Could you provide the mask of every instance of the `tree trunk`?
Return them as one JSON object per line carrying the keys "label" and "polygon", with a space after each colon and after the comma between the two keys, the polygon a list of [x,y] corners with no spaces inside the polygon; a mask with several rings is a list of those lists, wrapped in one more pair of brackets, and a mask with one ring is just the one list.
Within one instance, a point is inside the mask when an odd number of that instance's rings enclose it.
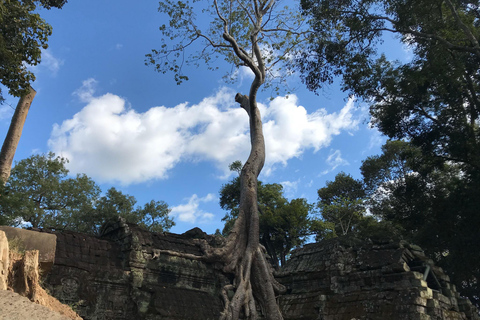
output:
{"label": "tree trunk", "polygon": [[[254,81],[249,97],[238,93],[234,99],[248,112],[250,120],[250,131],[252,148],[249,157],[241,171],[240,179],[241,183],[239,213],[231,232],[222,247],[212,247],[204,240],[198,240],[197,243],[204,252],[203,256],[186,253],[181,253],[169,250],[161,250],[162,253],[186,258],[211,262],[216,264],[221,263],[223,271],[233,275],[233,283],[226,285],[222,291],[225,307],[220,317],[221,320],[258,319],[258,308],[266,320],[282,320],[283,316],[277,303],[276,296],[281,293],[285,292],[285,287],[274,279],[272,266],[267,262],[265,249],[259,242],[259,214],[257,198],[257,178],[263,166],[265,159],[265,147],[260,114],[256,104],[255,95],[259,85]],[[234,297],[229,298],[232,292]]]}
{"label": "tree trunk", "polygon": [[250,132],[252,148],[248,159],[242,169],[240,177],[241,187],[241,193],[238,217],[224,247],[213,251],[211,255],[220,259],[225,263],[224,271],[235,275],[234,284],[224,290],[234,289],[234,297],[229,300],[224,292],[225,306],[221,319],[230,320],[237,320],[241,316],[247,319],[257,319],[257,302],[266,320],[283,320],[275,295],[285,290],[273,277],[273,271],[265,256],[265,249],[259,244],[259,214],[257,198],[257,178],[263,166],[265,159],[265,147],[260,114],[256,104],[255,96],[256,90],[251,90],[251,97],[237,94],[235,99],[248,114],[250,118]]}
{"label": "tree trunk", "polygon": [[13,160],[22,132],[30,106],[37,92],[31,87],[29,87],[28,92],[20,98],[11,121],[9,129],[0,152],[0,179],[3,184],[7,181],[10,175]]}

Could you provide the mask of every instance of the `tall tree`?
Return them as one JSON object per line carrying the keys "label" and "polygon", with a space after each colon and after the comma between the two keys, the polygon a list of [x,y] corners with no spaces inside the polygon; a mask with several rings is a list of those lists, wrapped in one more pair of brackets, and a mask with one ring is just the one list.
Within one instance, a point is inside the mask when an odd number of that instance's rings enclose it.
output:
{"label": "tall tree", "polygon": [[376,156],[372,156],[363,161],[361,169],[369,196],[369,205],[371,212],[383,220],[399,226],[405,231],[401,232],[405,238],[420,245],[438,264],[448,271],[453,283],[478,306],[480,289],[476,280],[480,277],[479,233],[473,230],[478,230],[480,223],[477,209],[480,205],[480,199],[477,195],[480,188],[478,176],[465,175],[460,165],[454,163],[432,166],[429,158],[424,155],[419,148],[402,141],[388,141],[382,148],[383,154]]}
{"label": "tall tree", "polygon": [[13,116],[6,136],[0,152],[0,183],[5,183],[11,175],[11,169],[17,146],[18,146],[26,119],[27,115],[36,92],[33,88],[29,87],[27,93],[21,96],[18,103]]}
{"label": "tall tree", "polygon": [[430,173],[434,170],[431,165],[429,160],[423,156],[420,149],[405,141],[393,141],[389,140],[382,148],[382,154],[368,157],[362,163],[361,170],[369,198],[368,203],[371,213],[375,215],[391,221],[395,220],[398,221],[408,216],[412,220],[412,225],[406,226],[408,230],[416,231],[418,226],[423,225],[422,221],[413,221],[413,215],[418,214],[422,215],[422,211],[429,205],[425,200],[429,191],[429,187],[433,181],[428,178]]}
{"label": "tall tree", "polygon": [[[386,0],[361,0],[331,1],[302,0],[303,13],[312,18],[311,47],[298,60],[307,86],[313,90],[320,88],[324,81],[331,81],[335,75],[341,75],[344,88],[369,103],[373,124],[391,139],[410,141],[410,147],[401,146],[394,152],[395,144],[390,144],[384,155],[376,159],[369,159],[363,166],[369,176],[367,183],[377,184],[375,206],[384,217],[401,224],[412,238],[439,258],[439,265],[443,265],[451,274],[456,284],[472,290],[469,296],[478,304],[478,267],[467,270],[465,266],[477,266],[479,256],[471,251],[478,242],[478,233],[471,230],[480,228],[480,222],[473,208],[477,207],[480,191],[480,103],[479,88],[480,44],[480,7],[478,1],[448,0]],[[413,58],[405,64],[380,54],[378,45],[385,33],[396,35],[412,50]],[[415,160],[414,154],[421,154],[422,165]],[[396,179],[388,180],[389,173],[395,173]],[[413,151],[412,157],[404,157]],[[404,168],[409,170],[400,175]]]}
{"label": "tall tree", "polygon": [[[10,94],[20,98],[11,121],[10,127],[0,152],[0,181],[6,182],[9,177],[13,160],[22,132],[29,109],[36,92],[30,85],[35,79],[35,75],[26,67],[37,65],[41,60],[41,48],[46,49],[48,38],[52,32],[51,26],[44,21],[36,11],[38,5],[48,9],[53,7],[60,8],[68,1],[64,0],[24,0],[20,1],[10,0],[0,1],[0,82],[9,89]],[[2,89],[0,87],[0,105],[4,100]]]}
{"label": "tall tree", "polygon": [[[447,0],[438,1],[426,0],[414,1],[392,0],[385,1],[375,0],[320,1],[302,0],[302,5],[305,14],[312,18],[312,26],[314,33],[311,38],[311,46],[299,60],[305,81],[312,90],[319,89],[324,81],[331,81],[335,75],[342,75],[344,88],[371,104],[370,110],[373,122],[383,133],[394,139],[407,139],[427,153],[442,161],[454,161],[463,165],[469,170],[480,170],[480,131],[479,126],[480,104],[479,90],[480,80],[478,76],[480,61],[480,25],[478,21],[480,14],[479,1]],[[377,46],[386,32],[397,36],[413,51],[413,59],[405,64],[379,54]]]}
{"label": "tall tree", "polygon": [[358,224],[364,218],[365,208],[364,204],[365,198],[365,191],[362,182],[354,179],[350,176],[342,172],[337,174],[334,181],[327,181],[326,186],[318,190],[319,201],[318,206],[324,221],[331,223],[334,227],[335,234],[340,235],[345,235],[352,232]]}
{"label": "tall tree", "polygon": [[[47,41],[52,32],[52,27],[43,19],[37,11],[38,6],[48,9],[55,8],[62,8],[67,1],[65,0],[23,0],[19,1],[9,0],[5,0],[0,3],[0,82],[8,89],[10,94],[17,97],[21,97],[28,93],[31,82],[35,81],[35,76],[32,72],[28,70],[28,65],[33,66],[39,64],[41,60],[41,50],[48,47]],[[0,101],[3,101],[3,94],[0,87]]]}
{"label": "tall tree", "polygon": [[174,221],[169,217],[170,210],[165,202],[152,200],[143,206],[135,206],[137,201],[134,196],[126,195],[112,187],[106,192],[105,196],[100,197],[96,203],[95,208],[95,214],[101,219],[94,224],[96,227],[95,233],[98,233],[100,226],[109,219],[116,218],[119,216],[124,218],[127,222],[136,224],[152,232],[159,232],[168,231],[171,227],[175,225]]}
{"label": "tall tree", "polygon": [[0,207],[2,215],[8,217],[12,224],[29,223],[35,228],[42,227],[56,229],[75,229],[78,221],[82,221],[82,216],[93,211],[94,202],[100,193],[99,187],[89,178],[84,175],[79,175],[75,178],[67,178],[68,171],[65,167],[67,160],[61,157],[57,157],[52,153],[45,155],[34,155],[17,163],[12,171],[12,175],[5,186],[0,199]]}
{"label": "tall tree", "polygon": [[[221,319],[238,319],[242,311],[247,319],[257,319],[257,303],[259,303],[265,319],[283,319],[274,297],[282,288],[276,283],[259,242],[259,219],[257,195],[257,178],[264,164],[265,158],[265,148],[261,118],[257,105],[257,94],[262,85],[273,83],[267,79],[281,74],[281,81],[289,74],[279,71],[282,64],[288,67],[289,59],[302,50],[301,43],[304,39],[302,31],[302,21],[296,13],[282,8],[276,0],[248,0],[242,1],[224,0],[206,4],[208,7],[200,8],[205,2],[194,2],[165,0],[161,2],[159,11],[168,14],[170,18],[169,24],[161,26],[162,34],[167,37],[160,50],[154,50],[147,60],[161,72],[173,71],[178,83],[189,78],[182,71],[183,61],[194,63],[205,62],[211,67],[216,68],[212,65],[220,55],[235,67],[246,66],[254,75],[248,95],[238,93],[235,99],[249,116],[251,144],[251,152],[241,171],[240,180],[240,200],[238,217],[225,245],[221,248],[205,248],[205,258],[222,262],[224,266],[224,271],[234,275],[233,284],[224,289],[225,309],[221,315]],[[185,51],[196,41],[201,41],[203,47],[190,56],[186,56]],[[205,13],[212,22],[206,28],[194,19],[201,13]],[[177,41],[175,46],[169,47],[168,39]],[[231,299],[226,292],[230,290],[235,291]]]}
{"label": "tall tree", "polygon": [[[293,199],[290,201],[284,197],[282,184],[264,184],[258,180],[258,197],[260,242],[266,249],[273,266],[278,267],[285,264],[287,257],[293,248],[302,244],[306,241],[306,237],[310,234],[310,216],[313,206],[304,199]],[[222,186],[220,193],[220,205],[223,209],[228,211],[222,221],[226,221],[222,234],[228,236],[238,216],[240,197],[240,179],[237,177],[228,183]]]}
{"label": "tall tree", "polygon": [[170,211],[167,204],[162,201],[151,201],[142,206],[135,207],[136,199],[132,196],[126,195],[114,188],[109,189],[104,196],[100,197],[100,189],[93,180],[85,175],[78,175],[74,178],[67,178],[68,171],[65,167],[67,159],[55,156],[52,152],[47,155],[35,155],[18,162],[13,169],[11,177],[3,188],[0,198],[0,219],[2,223],[17,226],[23,223],[27,223],[36,228],[40,227],[58,230],[69,230],[86,233],[98,234],[100,228],[107,220],[121,216],[128,222],[137,224],[153,232],[168,231],[174,224],[173,220],[168,215]]}

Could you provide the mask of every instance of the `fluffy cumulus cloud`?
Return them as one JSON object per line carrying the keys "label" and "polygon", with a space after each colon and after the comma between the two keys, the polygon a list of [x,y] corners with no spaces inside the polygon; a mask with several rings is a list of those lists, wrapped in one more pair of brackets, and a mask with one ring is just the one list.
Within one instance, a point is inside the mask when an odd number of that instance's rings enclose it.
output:
{"label": "fluffy cumulus cloud", "polygon": [[292,94],[289,98],[279,97],[273,100],[265,111],[264,130],[268,164],[281,163],[285,164],[290,159],[294,157],[298,157],[307,149],[313,149],[315,153],[321,148],[329,145],[334,135],[340,134],[342,130],[352,130],[357,128],[358,120],[354,120],[353,111],[354,104],[353,100],[349,100],[345,106],[337,113],[332,113],[328,114],[325,109],[318,108],[315,112],[308,114],[306,109],[302,106],[298,106],[298,98]]}
{"label": "fluffy cumulus cloud", "polygon": [[200,203],[204,203],[213,201],[217,200],[214,194],[208,194],[204,197],[199,197],[194,193],[190,198],[188,198],[186,203],[171,208],[170,216],[175,218],[182,222],[195,223],[204,223],[213,220],[214,216],[212,213],[205,212],[199,209]]}
{"label": "fluffy cumulus cloud", "polygon": [[298,184],[300,183],[300,179],[299,179],[295,181],[283,181],[279,183],[282,185],[284,193],[287,197],[290,197],[295,194],[298,188]]}
{"label": "fluffy cumulus cloud", "polygon": [[[162,179],[167,177],[169,171],[182,161],[213,161],[218,167],[226,172],[229,163],[239,159],[247,159],[249,148],[248,118],[245,112],[234,103],[234,91],[225,88],[195,104],[182,103],[174,107],[153,107],[142,114],[128,107],[125,99],[110,93],[95,97],[95,79],[89,79],[74,93],[87,105],[71,118],[54,125],[49,142],[51,150],[70,159],[69,168],[72,172],[83,172],[102,182],[115,181],[125,184],[138,183],[154,179]],[[323,108],[309,114],[304,107],[300,106],[295,95],[276,98],[267,105],[259,105],[264,119],[264,131],[267,149],[266,173],[276,164],[285,164],[293,157],[298,157],[309,148],[315,151],[328,145],[334,135],[356,128],[358,121],[354,119],[353,108],[353,101],[349,101],[339,112],[328,114]]]}

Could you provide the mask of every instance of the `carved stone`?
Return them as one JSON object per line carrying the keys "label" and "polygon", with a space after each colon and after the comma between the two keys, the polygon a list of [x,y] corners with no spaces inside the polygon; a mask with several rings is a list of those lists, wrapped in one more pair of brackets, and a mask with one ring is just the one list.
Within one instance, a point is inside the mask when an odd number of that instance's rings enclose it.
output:
{"label": "carved stone", "polygon": [[[85,320],[170,319],[217,319],[223,308],[221,289],[231,281],[216,265],[161,253],[162,249],[201,256],[202,252],[192,239],[204,239],[213,244],[219,240],[196,229],[181,235],[166,233],[152,233],[118,219],[105,225],[100,238],[72,232],[56,233],[56,245],[55,262],[44,283],[54,297],[74,307]],[[419,319],[424,320],[479,320],[478,312],[469,301],[461,297],[447,275],[429,259],[419,247],[404,242],[382,241],[360,241],[353,238],[336,238],[319,243],[309,244],[293,252],[286,264],[275,276],[287,289],[287,293],[278,298],[285,319],[294,320],[385,320]]]}

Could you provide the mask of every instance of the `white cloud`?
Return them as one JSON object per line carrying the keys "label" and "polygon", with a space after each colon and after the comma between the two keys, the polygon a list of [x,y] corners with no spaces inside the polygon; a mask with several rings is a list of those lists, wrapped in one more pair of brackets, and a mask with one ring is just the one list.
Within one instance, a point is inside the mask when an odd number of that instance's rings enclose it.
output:
{"label": "white cloud", "polygon": [[0,120],[6,119],[10,120],[13,115],[15,108],[9,104],[5,103],[0,105]]}
{"label": "white cloud", "polygon": [[171,209],[170,216],[177,218],[180,222],[197,223],[195,222],[203,223],[211,221],[215,216],[211,213],[205,212],[199,208],[200,204],[203,203],[214,201],[216,200],[215,195],[210,193],[206,196],[200,199],[195,193],[190,198],[186,199],[187,203],[172,207]]}
{"label": "white cloud", "polygon": [[414,52],[417,46],[416,45],[415,38],[412,36],[407,35],[402,42],[402,50],[404,54],[402,58],[403,58],[403,61],[408,63],[412,60],[414,56]]}
{"label": "white cloud", "polygon": [[90,78],[88,79],[83,81],[81,87],[73,92],[73,95],[77,96],[82,102],[86,102],[86,103],[90,102],[94,99],[94,95],[98,81],[97,82],[94,78]]}
{"label": "white cloud", "polygon": [[295,180],[297,181],[284,181],[279,183],[283,186],[283,188],[284,192],[287,197],[289,197],[295,194],[298,188],[298,183],[299,185],[300,180]]}
{"label": "white cloud", "polygon": [[329,155],[326,160],[327,165],[330,166],[330,169],[323,171],[322,174],[326,174],[336,169],[337,167],[342,166],[349,165],[348,161],[342,158],[341,151],[339,150],[335,150],[334,152],[332,149]]}
{"label": "white cloud", "polygon": [[266,163],[267,171],[274,163],[281,163],[285,165],[289,159],[300,156],[307,149],[312,149],[316,152],[323,147],[328,146],[334,136],[340,134],[342,130],[356,130],[359,121],[354,119],[352,111],[354,103],[352,98],[338,113],[327,114],[326,109],[319,109],[309,115],[304,107],[298,105],[298,100],[295,95],[291,95],[288,99],[284,97],[277,97],[270,103],[270,107],[266,110],[266,114],[264,122],[264,131],[267,155]]}
{"label": "white cloud", "polygon": [[41,72],[46,70],[49,71],[52,76],[56,76],[61,67],[64,63],[64,60],[55,57],[50,49],[42,49],[41,52],[41,61],[39,65],[33,66],[29,66],[29,69],[33,72],[37,74]]}
{"label": "white cloud", "polygon": [[374,128],[370,128],[370,136],[368,149],[370,150],[374,148],[377,148],[381,146],[385,143],[386,139],[386,137],[382,135],[380,131],[377,130],[379,129]]}
{"label": "white cloud", "polygon": [[335,150],[333,153],[331,152],[326,161],[328,165],[330,165],[334,169],[339,166],[349,165],[348,161],[347,161],[341,157],[341,151],[339,150]]}
{"label": "white cloud", "polygon": [[[162,107],[154,107],[143,113],[127,108],[125,100],[119,96],[109,93],[96,97],[95,92],[96,79],[87,79],[75,93],[86,105],[82,110],[61,124],[55,124],[49,142],[51,150],[70,159],[69,168],[72,173],[82,172],[102,182],[115,181],[125,184],[138,183],[154,179],[164,179],[176,164],[183,161],[212,161],[223,171],[228,173],[228,164],[238,159],[245,161],[250,150],[250,141],[248,129],[248,116],[234,101],[234,91],[225,88],[195,104],[183,103],[171,108]],[[264,171],[268,174],[276,163],[286,165],[287,161],[293,157],[300,157],[304,151],[311,148],[315,152],[321,148],[329,145],[333,136],[339,134],[344,130],[354,130],[358,123],[352,112],[354,101],[349,101],[339,112],[329,114],[322,108],[309,115],[305,108],[298,105],[298,100],[294,94],[288,98],[278,97],[266,105],[259,105],[264,118],[264,128],[267,156]]]}
{"label": "white cloud", "polygon": [[52,74],[52,75],[56,75],[60,68],[64,63],[64,60],[55,57],[50,50],[43,50],[42,53],[42,58],[41,65],[49,70]]}

